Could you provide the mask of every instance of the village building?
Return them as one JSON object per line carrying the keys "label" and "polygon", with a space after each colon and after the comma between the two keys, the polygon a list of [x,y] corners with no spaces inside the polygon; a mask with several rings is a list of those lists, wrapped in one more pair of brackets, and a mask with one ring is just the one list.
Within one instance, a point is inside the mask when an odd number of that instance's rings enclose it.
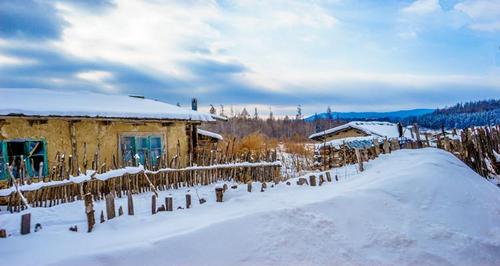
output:
{"label": "village building", "polygon": [[219,134],[206,130],[201,129],[197,129],[197,143],[198,147],[207,147],[211,145],[216,144],[223,140],[223,136]]}
{"label": "village building", "polygon": [[412,139],[412,131],[394,123],[373,121],[353,121],[343,125],[315,133],[309,136],[309,139],[320,142],[320,145],[335,146],[337,147],[343,144],[347,144],[355,148],[358,146],[363,147],[372,144],[373,139],[377,139],[382,140],[386,138],[389,140],[401,138]]}
{"label": "village building", "polygon": [[91,92],[76,92],[35,89],[0,89],[0,98],[3,102],[0,106],[0,180],[8,178],[7,164],[14,176],[38,177],[48,175],[59,160],[71,160],[75,173],[88,169],[96,169],[105,165],[108,169],[141,164],[155,168],[161,165],[171,166],[173,161],[177,167],[188,166],[197,145],[196,127],[203,122],[215,121],[211,115],[187,109],[139,96],[110,95]]}

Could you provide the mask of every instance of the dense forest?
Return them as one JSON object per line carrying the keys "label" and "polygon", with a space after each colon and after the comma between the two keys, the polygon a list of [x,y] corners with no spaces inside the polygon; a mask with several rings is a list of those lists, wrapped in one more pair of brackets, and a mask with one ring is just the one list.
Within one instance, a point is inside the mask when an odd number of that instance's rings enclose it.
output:
{"label": "dense forest", "polygon": [[403,123],[410,124],[415,122],[419,124],[420,126],[433,129],[437,129],[442,127],[449,128],[465,128],[475,126],[493,125],[500,124],[500,100],[495,100],[486,100],[463,103],[459,103],[453,106],[435,110],[434,112],[424,115],[416,117],[410,117],[404,120]]}
{"label": "dense forest", "polygon": [[430,113],[417,116],[410,116],[402,118],[392,117],[385,117],[365,119],[359,117],[350,119],[346,117],[342,119],[345,121],[364,120],[387,121],[396,123],[401,122],[405,125],[409,125],[414,123],[418,123],[422,127],[433,129],[439,129],[443,127],[451,129],[452,128],[462,129],[474,126],[495,125],[500,124],[500,100],[491,99],[472,102],[460,103],[453,106],[437,109]]}

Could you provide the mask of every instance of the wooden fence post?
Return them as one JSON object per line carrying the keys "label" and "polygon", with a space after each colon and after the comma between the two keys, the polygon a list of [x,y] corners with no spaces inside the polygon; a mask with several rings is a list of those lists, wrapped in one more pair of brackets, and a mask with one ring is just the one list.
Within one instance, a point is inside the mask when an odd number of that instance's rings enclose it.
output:
{"label": "wooden fence post", "polygon": [[364,172],[363,161],[361,157],[360,150],[359,149],[355,149],[355,152],[356,158],[358,162],[358,168],[360,172]]}
{"label": "wooden fence post", "polygon": [[21,232],[20,230],[21,235],[25,235],[30,233],[31,221],[31,215],[30,213],[26,213],[21,216]]}
{"label": "wooden fence post", "polygon": [[316,186],[316,177],[313,175],[312,174],[309,178],[310,187],[311,186]]}
{"label": "wooden fence post", "polygon": [[390,152],[390,145],[387,139],[388,138],[384,139],[383,147],[384,153],[385,154],[391,153]]}
{"label": "wooden fence post", "polygon": [[115,216],[115,204],[113,195],[111,193],[107,195],[105,199],[106,199],[106,209],[107,219],[110,220],[114,218]]}
{"label": "wooden fence post", "polygon": [[223,188],[217,188],[215,189],[216,195],[216,202],[223,202]]}
{"label": "wooden fence post", "polygon": [[186,194],[186,209],[189,209],[191,206],[191,194]]}
{"label": "wooden fence post", "polygon": [[373,139],[373,143],[375,148],[375,157],[378,157],[380,153],[380,147],[379,143],[378,138],[374,138],[376,139]]}
{"label": "wooden fence post", "polygon": [[332,178],[330,172],[326,172],[325,174],[328,182],[332,182]]}
{"label": "wooden fence post", "polygon": [[323,186],[322,185],[325,181],[324,176],[321,174],[319,177],[319,186]]}
{"label": "wooden fence post", "polygon": [[88,232],[91,232],[95,223],[94,211],[93,207],[92,198],[92,194],[90,193],[88,193],[84,195],[85,208],[87,217]]}
{"label": "wooden fence post", "polygon": [[416,122],[415,124],[414,122],[413,127],[415,131],[416,138],[417,144],[417,148],[422,148],[422,144],[421,141],[419,128]]}
{"label": "wooden fence post", "polygon": [[165,198],[165,203],[166,211],[173,211],[173,198],[170,196]]}
{"label": "wooden fence post", "polygon": [[156,214],[156,195],[152,195],[151,208],[152,215]]}
{"label": "wooden fence post", "polygon": [[128,197],[128,215],[134,215],[134,209],[132,193],[129,190]]}

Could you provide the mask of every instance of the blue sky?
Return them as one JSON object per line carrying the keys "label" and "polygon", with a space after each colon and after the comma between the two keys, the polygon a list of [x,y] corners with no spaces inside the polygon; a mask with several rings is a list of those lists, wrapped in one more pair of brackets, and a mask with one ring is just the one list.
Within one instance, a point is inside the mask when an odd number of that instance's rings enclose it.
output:
{"label": "blue sky", "polygon": [[261,113],[267,113],[271,107],[278,114],[293,114],[298,104],[302,105],[305,113],[322,112],[329,104],[335,111],[383,111],[414,108],[433,108],[463,101],[500,97],[500,0],[481,0],[353,1],[349,0],[259,1],[244,0],[224,1],[98,0],[81,1],[73,0],[0,0],[0,87],[19,88],[43,88],[57,90],[82,90],[122,94],[138,94],[172,103],[188,106],[191,97],[197,97],[204,109],[209,104],[231,106],[237,109],[258,107]]}

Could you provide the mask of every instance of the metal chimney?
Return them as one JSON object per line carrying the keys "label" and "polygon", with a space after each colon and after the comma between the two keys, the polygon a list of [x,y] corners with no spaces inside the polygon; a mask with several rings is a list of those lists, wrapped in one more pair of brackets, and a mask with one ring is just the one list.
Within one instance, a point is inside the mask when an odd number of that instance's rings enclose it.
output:
{"label": "metal chimney", "polygon": [[192,110],[195,111],[199,110],[198,109],[198,102],[197,98],[192,98],[192,103],[191,101],[192,106]]}

